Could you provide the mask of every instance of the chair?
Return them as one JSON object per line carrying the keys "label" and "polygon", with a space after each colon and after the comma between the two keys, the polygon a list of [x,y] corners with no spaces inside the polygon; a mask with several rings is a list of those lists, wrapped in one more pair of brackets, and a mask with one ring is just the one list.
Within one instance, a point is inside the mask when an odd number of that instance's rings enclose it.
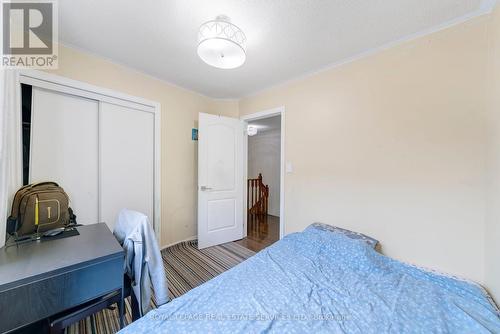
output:
{"label": "chair", "polygon": [[113,233],[125,250],[126,287],[132,297],[132,307],[134,321],[138,313],[141,316],[149,311],[150,307],[151,293],[151,286],[155,293],[155,298],[158,305],[162,305],[168,301],[168,294],[167,283],[164,270],[163,261],[154,232],[147,216],[139,212],[123,209],[119,214]]}

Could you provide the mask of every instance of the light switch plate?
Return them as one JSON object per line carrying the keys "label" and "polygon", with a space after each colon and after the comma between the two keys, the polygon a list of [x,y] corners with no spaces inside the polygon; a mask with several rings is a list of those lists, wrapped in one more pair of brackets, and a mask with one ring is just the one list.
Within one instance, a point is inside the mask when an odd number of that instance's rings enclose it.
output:
{"label": "light switch plate", "polygon": [[292,173],[293,171],[293,166],[291,162],[286,162],[286,173]]}

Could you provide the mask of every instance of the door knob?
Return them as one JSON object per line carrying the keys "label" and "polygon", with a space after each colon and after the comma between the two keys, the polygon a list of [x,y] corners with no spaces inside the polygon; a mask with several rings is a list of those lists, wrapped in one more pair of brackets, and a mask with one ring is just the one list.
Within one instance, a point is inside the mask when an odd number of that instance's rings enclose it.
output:
{"label": "door knob", "polygon": [[199,187],[201,188],[201,191],[205,191],[212,190],[212,188],[204,186]]}

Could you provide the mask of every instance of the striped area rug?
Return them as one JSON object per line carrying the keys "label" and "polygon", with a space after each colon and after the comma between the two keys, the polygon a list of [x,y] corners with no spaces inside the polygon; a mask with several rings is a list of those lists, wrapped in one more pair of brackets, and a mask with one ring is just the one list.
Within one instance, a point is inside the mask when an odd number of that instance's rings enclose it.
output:
{"label": "striped area rug", "polygon": [[[238,244],[233,242],[200,250],[197,247],[197,240],[180,243],[162,250],[162,256],[166,274],[168,281],[169,295],[171,299],[178,297],[182,295],[193,288],[198,286],[236,265],[255,254],[254,252]],[[67,328],[66,333],[71,334],[102,334],[115,333],[119,330],[118,311],[106,309],[91,316]],[[126,311],[125,322],[128,325],[131,321],[131,311],[129,297],[125,302]],[[156,307],[156,305],[153,294],[153,307]]]}

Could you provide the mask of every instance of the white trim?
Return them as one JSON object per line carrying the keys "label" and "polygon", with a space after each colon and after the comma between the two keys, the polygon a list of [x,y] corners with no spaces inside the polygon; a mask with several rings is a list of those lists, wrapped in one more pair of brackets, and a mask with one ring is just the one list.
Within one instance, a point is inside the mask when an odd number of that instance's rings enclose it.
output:
{"label": "white trim", "polygon": [[[33,86],[88,98],[96,100],[101,102],[105,102],[124,106],[146,112],[150,112],[154,114],[155,127],[154,132],[154,179],[153,190],[154,194],[153,223],[155,233],[158,240],[160,240],[161,234],[161,104],[157,102],[134,96],[129,95],[116,91],[110,89],[97,86],[36,70],[25,70],[20,72],[18,80],[19,93],[21,90],[21,83],[29,84]],[[98,188],[100,193],[100,179]],[[20,148],[22,151],[22,143]]]}
{"label": "white trim", "polygon": [[129,95],[109,89],[96,86],[82,82],[51,74],[35,70],[30,70],[20,72],[20,81],[23,83],[47,89],[88,98],[129,107],[145,111],[156,112],[154,109],[158,103],[156,102]]}
{"label": "white trim", "polygon": [[[98,126],[97,133],[98,139],[97,137],[98,163],[98,195],[97,193],[98,201],[98,221],[102,216],[101,196],[102,192],[102,152],[100,143],[102,139],[102,110],[103,106],[102,105],[103,101],[98,101],[98,115],[97,120]],[[31,167],[30,170],[31,172]]]}
{"label": "white trim", "polygon": [[180,241],[177,241],[160,247],[160,251],[161,251],[172,246],[179,244],[183,242],[191,241],[196,240],[197,240],[197,236],[193,236],[189,237]]}
{"label": "white trim", "polygon": [[[23,173],[22,168],[23,162],[22,130],[22,111],[16,115],[16,123],[20,124],[21,128],[19,131],[16,142],[14,143],[16,151],[19,153],[14,156],[17,161],[14,165],[22,169],[19,171],[8,177],[15,183],[9,185],[8,189],[11,191],[17,191],[23,184]],[[2,199],[1,205],[7,205],[4,217],[0,217],[0,247],[4,246],[7,240],[6,240],[8,236],[6,232],[7,222],[7,217],[9,217],[11,213],[11,206],[9,206],[14,198],[15,193],[7,194],[9,201],[6,199]],[[21,111],[22,109],[21,97],[22,91],[19,82],[19,74],[16,70],[15,77],[15,84],[16,82],[15,92],[16,96],[14,108]],[[2,90],[0,94],[5,93]]]}
{"label": "white trim", "polygon": [[154,119],[155,124],[154,133],[154,180],[153,184],[154,200],[154,212],[153,214],[155,223],[154,226],[154,230],[156,235],[157,241],[160,241],[162,236],[161,231],[161,163],[161,104],[158,102],[154,102],[154,106],[155,110]]}
{"label": "white trim", "polygon": [[394,47],[419,38],[447,29],[465,22],[477,17],[490,14],[498,0],[483,0],[478,10],[427,29],[411,34],[381,45],[361,52],[357,54],[334,62],[315,70],[309,71],[301,75],[274,84],[268,85],[253,92],[251,92],[240,97],[240,99],[253,97],[269,90],[282,87],[313,76],[342,66],[368,57]]}
{"label": "white trim", "polygon": [[[285,229],[285,106],[275,108],[247,115],[241,116],[240,119],[245,122],[281,115],[281,130],[280,167],[280,215],[279,219],[280,223],[280,234],[279,232],[280,239],[283,238]],[[245,131],[244,148],[245,162],[244,171],[244,184],[247,185],[248,173],[248,137]],[[243,192],[244,208],[244,232],[243,237],[246,237],[247,229],[247,190],[245,185]]]}

